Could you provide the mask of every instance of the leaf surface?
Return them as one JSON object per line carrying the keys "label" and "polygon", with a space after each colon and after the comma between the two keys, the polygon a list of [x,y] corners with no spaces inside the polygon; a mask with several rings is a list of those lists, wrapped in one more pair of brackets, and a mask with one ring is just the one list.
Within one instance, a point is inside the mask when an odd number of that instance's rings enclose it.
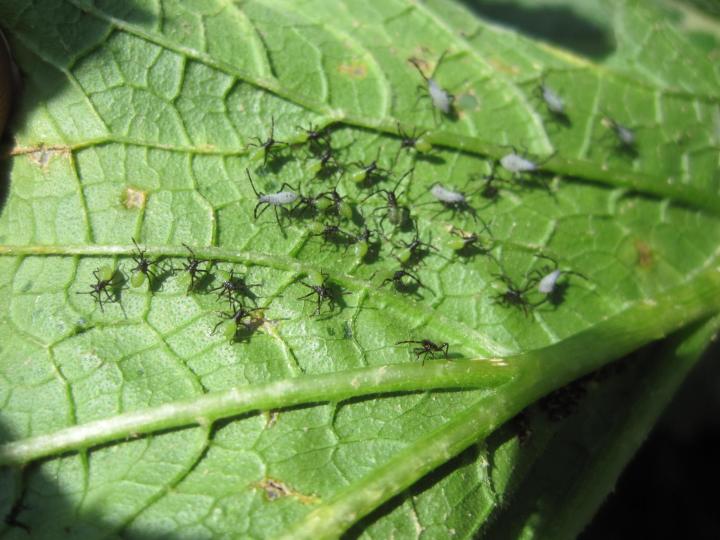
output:
{"label": "leaf surface", "polygon": [[[495,25],[452,3],[279,1],[247,2],[47,2],[0,2],[0,11],[25,83],[4,161],[10,187],[0,215],[1,344],[2,463],[21,463],[47,457],[21,474],[6,467],[5,509],[22,500],[18,518],[39,537],[55,538],[61,530],[82,537],[159,535],[322,538],[350,532],[371,537],[474,536],[503,504],[514,473],[538,457],[519,452],[516,437],[496,447],[482,441],[537,398],[623,355],[716,312],[720,308],[718,158],[717,71],[692,44],[670,28],[652,38],[694,61],[692,72],[675,73],[671,59],[636,57],[635,65],[592,62]],[[299,126],[326,125],[338,158],[348,169],[336,188],[354,207],[353,219],[340,224],[354,236],[386,214],[382,194],[410,169],[399,190],[430,250],[412,270],[423,286],[397,288],[388,281],[415,232],[387,225],[375,258],[359,261],[351,241],[328,242],[314,232],[311,217],[296,214],[277,223],[271,208],[255,219],[257,198],[245,174],[249,168],[259,191],[274,194],[286,182],[306,196],[330,190],[336,181],[310,178],[312,157]],[[227,303],[206,290],[219,286],[229,269],[244,273],[263,311],[261,325],[245,342],[229,343],[214,329]],[[109,264],[129,277],[137,263],[133,237],[152,259],[161,258],[154,291],[125,284],[118,301],[98,305],[89,293],[95,270]],[[498,303],[504,275],[520,286],[549,271],[550,262],[546,254],[565,271],[562,299],[527,311]],[[497,200],[483,198],[484,178],[512,146],[542,164],[542,174],[520,181],[505,173]],[[447,50],[434,78],[456,96],[458,119],[440,118],[416,90],[423,80],[407,59],[413,58],[430,74]],[[214,260],[205,288],[190,295],[180,267],[188,254],[185,243],[203,260]],[[429,191],[437,183],[464,191],[491,236],[471,212],[443,210]],[[306,283],[317,272],[326,272],[338,306],[323,305],[318,317]],[[554,119],[535,90],[543,80],[565,98],[569,123]],[[449,343],[450,359],[416,360],[405,339]],[[353,183],[350,176],[375,158],[391,173],[374,188]],[[434,150],[427,156],[402,150],[398,130],[426,132]],[[455,229],[480,233],[484,248],[459,255],[448,247]],[[605,116],[636,131],[636,152],[619,151]],[[265,166],[255,144],[268,138],[273,122],[275,139],[291,143]],[[643,18],[628,6],[613,12],[624,21]],[[526,291],[533,304],[543,299],[534,286]],[[8,536],[26,534],[10,526]]]}

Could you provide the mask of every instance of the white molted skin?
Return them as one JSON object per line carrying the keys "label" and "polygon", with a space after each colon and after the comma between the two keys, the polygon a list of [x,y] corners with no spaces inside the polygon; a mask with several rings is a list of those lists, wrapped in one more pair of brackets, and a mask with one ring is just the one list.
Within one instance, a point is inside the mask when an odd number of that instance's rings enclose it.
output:
{"label": "white molted skin", "polygon": [[514,153],[511,153],[501,158],[500,162],[501,166],[512,173],[516,173],[533,171],[537,169],[537,165],[533,162]]}
{"label": "white molted skin", "polygon": [[623,144],[628,145],[633,145],[635,141],[635,137],[634,132],[630,129],[624,126],[617,124],[615,128],[616,134]]}
{"label": "white molted skin", "polygon": [[549,294],[553,292],[555,288],[561,273],[560,269],[556,269],[541,279],[538,285],[538,292],[545,294]]}
{"label": "white molted skin", "polygon": [[432,79],[428,79],[428,90],[434,107],[438,109],[445,114],[450,114],[452,98],[448,92],[443,89]]}
{"label": "white molted skin", "polygon": [[296,201],[298,197],[296,193],[289,191],[283,191],[277,193],[263,195],[258,198],[260,202],[278,206],[290,204]]}
{"label": "white molted skin", "polygon": [[549,110],[555,113],[560,114],[564,113],[564,102],[562,98],[552,89],[546,85],[542,85],[542,96]]}
{"label": "white molted skin", "polygon": [[457,204],[466,202],[466,199],[463,193],[458,192],[450,190],[444,187],[439,184],[435,184],[431,189],[431,193],[435,198],[444,203]]}

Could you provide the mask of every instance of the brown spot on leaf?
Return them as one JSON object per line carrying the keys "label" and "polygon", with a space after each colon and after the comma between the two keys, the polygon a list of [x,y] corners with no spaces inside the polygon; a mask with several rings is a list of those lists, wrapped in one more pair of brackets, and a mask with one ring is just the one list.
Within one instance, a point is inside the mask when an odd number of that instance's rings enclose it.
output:
{"label": "brown spot on leaf", "polygon": [[121,198],[122,204],[128,209],[133,209],[135,208],[140,209],[144,208],[147,196],[147,192],[131,187],[127,187],[123,192]]}
{"label": "brown spot on leaf", "polygon": [[367,75],[368,72],[367,67],[363,61],[355,60],[348,64],[340,64],[338,67],[338,72],[349,76],[355,79],[364,79]]}
{"label": "brown spot on leaf", "polygon": [[41,168],[46,169],[51,159],[57,156],[68,156],[71,150],[69,147],[60,145],[61,146],[49,146],[39,145],[41,146],[25,147],[13,147],[2,156],[4,157],[8,156],[10,157],[14,156],[27,155],[30,161]]}
{"label": "brown spot on leaf", "polygon": [[290,495],[290,490],[286,485],[279,481],[268,478],[259,483],[258,486],[264,491],[266,496],[269,501],[273,501],[286,496]]}
{"label": "brown spot on leaf", "polygon": [[281,481],[271,478],[267,478],[256,484],[256,487],[263,490],[268,500],[272,502],[277,500],[280,498],[289,496],[295,498],[303,504],[315,504],[319,502],[319,498],[312,495],[305,495],[294,491]]}
{"label": "brown spot on leaf", "polygon": [[506,64],[501,60],[497,58],[491,58],[487,61],[492,67],[498,71],[508,74],[515,75],[521,74],[517,66],[510,65]]}
{"label": "brown spot on leaf", "polygon": [[277,421],[278,415],[279,417],[279,412],[277,411],[267,411],[265,412],[266,420],[266,429],[273,427]]}
{"label": "brown spot on leaf", "polygon": [[634,246],[637,254],[637,264],[642,268],[648,269],[653,266],[653,253],[651,248],[648,244],[641,240],[635,240]]}
{"label": "brown spot on leaf", "polygon": [[42,149],[42,150],[29,154],[29,159],[36,164],[42,168],[46,168],[52,156],[52,153],[46,149]]}

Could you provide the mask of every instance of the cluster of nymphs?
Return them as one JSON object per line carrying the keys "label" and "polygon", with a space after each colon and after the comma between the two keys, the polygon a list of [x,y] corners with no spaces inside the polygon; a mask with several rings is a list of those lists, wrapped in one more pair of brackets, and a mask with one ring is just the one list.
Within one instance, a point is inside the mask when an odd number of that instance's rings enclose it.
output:
{"label": "cluster of nymphs", "polygon": [[[248,283],[245,276],[236,274],[234,268],[227,272],[221,271],[219,276],[212,275],[212,271],[215,261],[199,259],[191,247],[184,245],[189,254],[181,267],[168,266],[160,259],[151,260],[147,256],[147,250],[141,249],[133,238],[135,252],[132,256],[135,266],[129,269],[130,273],[129,283],[134,288],[144,287],[146,282],[148,290],[152,293],[164,279],[181,271],[183,280],[187,285],[187,293],[216,293],[218,301],[226,301],[226,309],[219,312],[219,321],[214,327],[212,333],[215,334],[221,326],[222,333],[229,341],[240,341],[248,338],[264,321],[261,308],[257,306],[256,301],[259,297],[252,292],[253,288],[261,285]],[[105,303],[119,301],[121,291],[128,280],[122,270],[104,266],[93,271],[95,281],[88,291],[81,291],[76,294],[90,294],[103,311]]]}
{"label": "cluster of nymphs", "polygon": [[[426,288],[417,276],[417,266],[434,253],[440,256],[439,249],[431,244],[432,238],[423,239],[417,219],[410,210],[405,192],[414,172],[414,165],[396,176],[393,170],[404,152],[410,153],[413,165],[418,158],[433,161],[433,147],[426,133],[407,133],[397,124],[399,147],[387,166],[381,165],[381,147],[371,162],[339,162],[340,149],[333,145],[334,125],[298,127],[298,134],[290,141],[275,140],[275,121],[272,117],[268,136],[248,145],[252,150],[249,162],[278,170],[289,151],[303,150],[309,181],[314,184],[333,179],[335,187],[315,189],[314,195],[284,182],[277,191],[266,193],[259,190],[250,170],[246,169],[246,177],[257,199],[253,213],[256,222],[269,207],[284,237],[286,220],[304,224],[307,236],[335,247],[353,248],[357,264],[370,264],[378,259],[382,247],[389,246],[389,255],[397,261],[396,267],[372,274],[377,287],[390,286],[400,293],[417,294],[420,288]],[[488,256],[500,270],[494,276],[501,291],[493,297],[498,305],[520,309],[526,316],[535,307],[547,301],[557,304],[561,299],[568,280],[561,281],[561,275],[584,276],[572,270],[561,269],[556,260],[539,252],[535,258],[551,261],[526,275],[522,283],[512,280],[491,253],[494,243],[491,229],[470,203],[471,195],[437,183],[430,188],[428,204],[437,204],[441,212],[464,213],[483,226],[472,232],[453,225],[446,226],[447,245],[457,257]],[[209,273],[214,261],[199,260],[190,246],[185,246],[189,254],[182,269],[170,268],[171,273],[181,270],[189,280],[188,292],[213,292],[227,305],[213,331],[222,326],[222,332],[229,340],[239,341],[250,335],[264,320],[252,289],[260,284],[248,284],[244,277],[231,271],[216,287],[199,287],[199,282],[218,283]],[[514,150],[492,162],[477,191],[488,202],[498,199],[502,186],[512,187],[517,180],[530,180],[545,186],[542,168],[544,162],[521,155]],[[300,283],[309,290],[301,299],[315,303],[314,315],[320,314],[325,304],[331,313],[346,292],[323,272],[310,271]],[[421,88],[432,103],[432,112],[451,119],[456,117],[454,96],[440,86],[432,75],[426,76],[419,60],[413,58],[409,61],[417,68],[424,82]],[[95,272],[96,281],[85,294],[91,294],[102,308],[104,302],[116,300],[119,272],[103,266]],[[153,270],[159,262],[147,260],[145,251],[136,244],[130,285],[137,286],[157,278]],[[537,89],[550,114],[565,123],[569,121],[563,98],[543,81]],[[418,345],[411,350],[419,357],[448,356],[448,344],[424,339],[412,339],[399,342]],[[627,150],[634,149],[635,135],[630,129],[608,119],[621,147]],[[357,199],[350,200],[337,191],[343,178],[349,179],[362,193]],[[392,188],[377,188],[378,184],[393,181]]]}

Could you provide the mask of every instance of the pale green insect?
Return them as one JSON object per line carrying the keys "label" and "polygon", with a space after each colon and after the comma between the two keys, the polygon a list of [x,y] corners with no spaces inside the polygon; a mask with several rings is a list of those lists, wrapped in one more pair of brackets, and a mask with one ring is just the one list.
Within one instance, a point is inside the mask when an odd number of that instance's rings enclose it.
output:
{"label": "pale green insect", "polygon": [[337,187],[331,190],[322,194],[323,198],[322,208],[318,203],[318,209],[325,211],[329,211],[331,210],[339,217],[350,220],[352,216],[352,208],[337,191]]}
{"label": "pale green insect", "polygon": [[158,261],[150,261],[145,255],[147,251],[140,248],[134,238],[131,238],[137,251],[132,257],[137,266],[131,269],[132,275],[130,282],[132,287],[135,288],[141,287],[145,283],[146,277],[151,286],[150,279],[153,278],[157,278],[156,274],[150,269],[151,266],[157,264]]}
{"label": "pale green insect", "polygon": [[390,170],[379,167],[378,162],[381,148],[378,148],[377,154],[374,160],[367,164],[360,162],[355,162],[351,164],[359,167],[359,170],[351,174],[350,178],[354,182],[358,184],[365,182],[371,182],[375,179],[380,179],[392,173]]}
{"label": "pale green insect", "polygon": [[329,176],[338,169],[342,168],[333,155],[332,150],[328,145],[317,158],[310,161],[307,167],[307,169],[314,178],[320,175]]}
{"label": "pale green insect", "polygon": [[[480,236],[476,233],[463,230],[454,226],[450,225],[448,231],[452,237],[447,242],[448,247],[454,251],[460,254],[468,255],[472,253],[488,253],[493,244],[490,243],[483,246],[481,243]],[[483,222],[484,228],[492,237],[490,230],[487,225]]]}
{"label": "pale green insect", "polygon": [[358,261],[362,261],[367,255],[369,251],[371,237],[373,233],[367,226],[364,226],[362,231],[357,235],[355,237],[354,253]]}
{"label": "pale green insect", "polygon": [[425,138],[426,133],[417,134],[417,127],[414,127],[412,133],[404,132],[399,123],[397,124],[398,133],[401,139],[401,143],[399,151],[406,149],[409,150],[414,150],[420,153],[429,153],[432,149],[432,145],[426,137]]}
{"label": "pale green insect", "polygon": [[396,257],[404,266],[411,262],[417,262],[430,252],[428,251],[431,250],[438,251],[435,247],[428,242],[425,242],[420,239],[418,230],[417,221],[414,221],[414,236],[410,242],[399,240],[403,247],[403,248]]}
{"label": "pale green insect", "polygon": [[387,212],[380,220],[380,226],[386,217],[395,227],[402,227],[407,221],[409,217],[409,212],[407,208],[399,203],[398,199],[400,195],[397,190],[405,177],[412,173],[415,169],[410,169],[403,174],[398,180],[392,190],[383,189],[379,189],[368,195],[362,202],[375,195],[380,194],[384,194],[386,198],[387,204],[383,206],[376,208],[373,213],[383,210]]}
{"label": "pale green insect", "polygon": [[262,310],[258,308],[247,310],[241,306],[232,312],[224,312],[220,314],[221,320],[215,326],[210,334],[214,335],[219,327],[222,329],[222,335],[230,342],[235,341],[241,332],[251,333],[258,325],[257,318],[253,317],[253,313]]}

